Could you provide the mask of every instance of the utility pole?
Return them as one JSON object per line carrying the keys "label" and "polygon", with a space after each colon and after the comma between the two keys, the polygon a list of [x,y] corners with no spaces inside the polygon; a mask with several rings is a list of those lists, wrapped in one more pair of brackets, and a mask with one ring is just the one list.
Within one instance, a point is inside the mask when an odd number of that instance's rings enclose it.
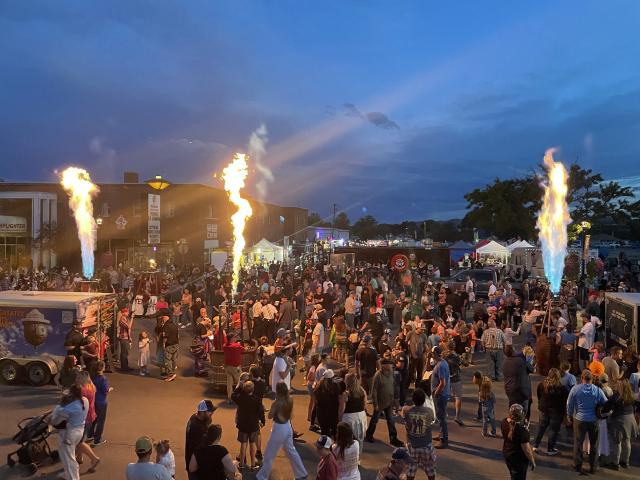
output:
{"label": "utility pole", "polygon": [[333,215],[332,224],[331,245],[331,251],[333,251],[335,239],[335,224],[336,218],[337,204],[333,202]]}

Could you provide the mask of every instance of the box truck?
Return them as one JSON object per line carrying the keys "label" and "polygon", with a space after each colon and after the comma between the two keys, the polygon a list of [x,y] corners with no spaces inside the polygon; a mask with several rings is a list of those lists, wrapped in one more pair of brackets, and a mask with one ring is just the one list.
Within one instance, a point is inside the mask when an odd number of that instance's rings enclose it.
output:
{"label": "box truck", "polygon": [[77,318],[81,320],[81,329],[85,333],[90,329],[94,329],[100,343],[106,334],[114,339],[117,324],[114,320],[116,312],[116,299],[114,294],[87,292],[12,291],[0,292],[0,376],[5,382],[12,383],[23,377],[32,385],[43,385],[49,383],[54,375],[59,372],[66,354],[65,339]]}

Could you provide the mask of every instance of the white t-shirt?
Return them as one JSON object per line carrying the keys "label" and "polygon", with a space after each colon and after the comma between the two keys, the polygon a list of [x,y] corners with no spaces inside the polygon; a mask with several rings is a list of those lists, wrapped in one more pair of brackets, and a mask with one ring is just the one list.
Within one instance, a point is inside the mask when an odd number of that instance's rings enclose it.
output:
{"label": "white t-shirt", "polygon": [[327,280],[328,281],[323,282],[323,293],[327,293],[329,289],[329,288],[333,288],[333,284],[332,282]]}
{"label": "white t-shirt", "polygon": [[290,373],[287,373],[286,377],[283,379],[280,374],[281,372],[288,371],[289,366],[285,358],[281,355],[277,355],[272,369],[271,378],[271,387],[274,393],[276,391],[276,387],[278,383],[283,382],[290,388]]}
{"label": "white t-shirt", "polygon": [[277,313],[277,308],[272,304],[268,303],[263,307],[262,312],[263,318],[271,320],[275,318],[275,316]]}
{"label": "white t-shirt", "polygon": [[169,470],[162,465],[149,462],[144,463],[131,463],[126,466],[126,480],[172,480]]}
{"label": "white t-shirt", "polygon": [[489,295],[493,295],[495,294],[497,290],[496,286],[492,284],[493,285],[490,285],[488,292]]}
{"label": "white t-shirt", "polygon": [[592,322],[587,322],[589,323],[584,324],[580,331],[580,336],[578,342],[578,346],[585,349],[590,349],[593,345],[595,334],[595,327]]}
{"label": "white t-shirt", "polygon": [[472,280],[470,278],[466,283],[466,292],[469,293],[473,292],[474,288],[474,285]]}
{"label": "white t-shirt", "polygon": [[314,351],[320,351],[324,346],[324,326],[322,323],[318,322],[314,328],[312,335],[313,347]]}

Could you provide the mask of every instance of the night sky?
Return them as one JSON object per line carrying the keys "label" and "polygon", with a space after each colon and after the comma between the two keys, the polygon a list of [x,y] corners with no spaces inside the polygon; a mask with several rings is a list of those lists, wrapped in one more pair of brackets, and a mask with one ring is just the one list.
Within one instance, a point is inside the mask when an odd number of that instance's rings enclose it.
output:
{"label": "night sky", "polygon": [[[246,150],[251,133],[264,122],[270,139],[262,162],[274,172],[265,197],[271,202],[305,207],[328,216],[334,202],[354,220],[367,212],[381,221],[458,218],[464,215],[464,193],[496,178],[530,173],[550,146],[560,146],[559,160],[574,161],[630,185],[640,186],[640,2],[634,0],[609,2],[584,0],[519,2],[491,1],[216,1],[65,1],[5,0],[0,3],[0,176],[7,181],[54,181],[55,170],[72,163],[86,167],[97,182],[121,181],[123,170],[138,171],[143,179],[159,173],[175,182],[219,184],[213,177],[237,149]],[[256,168],[248,187],[253,195],[263,174]]]}

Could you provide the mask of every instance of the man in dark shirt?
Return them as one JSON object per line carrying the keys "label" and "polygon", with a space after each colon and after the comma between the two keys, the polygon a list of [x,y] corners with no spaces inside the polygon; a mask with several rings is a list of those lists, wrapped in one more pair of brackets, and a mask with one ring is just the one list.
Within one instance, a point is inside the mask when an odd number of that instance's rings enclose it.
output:
{"label": "man in dark shirt", "polygon": [[529,376],[529,372],[527,366],[526,361],[521,355],[516,355],[512,346],[509,345],[505,347],[505,353],[506,357],[503,364],[504,387],[509,401],[509,405],[518,404],[522,405],[526,414],[531,396],[531,388]]}
{"label": "man in dark shirt", "polygon": [[170,313],[168,309],[162,309],[158,312],[158,316],[161,322],[161,330],[160,341],[163,342],[164,348],[165,367],[166,375],[165,381],[171,382],[176,378],[177,360],[179,341],[179,332],[177,324],[169,320],[170,316]]}
{"label": "man in dark shirt", "polygon": [[189,420],[186,429],[185,454],[185,462],[189,480],[197,480],[196,473],[189,472],[188,468],[191,457],[195,450],[203,444],[206,432],[211,422],[212,413],[217,409],[210,400],[203,400],[198,403],[197,409],[197,413],[192,415]]}
{"label": "man in dark shirt", "polygon": [[82,353],[81,347],[83,346],[84,342],[84,335],[81,329],[82,323],[82,319],[75,319],[72,328],[66,335],[64,345],[68,355],[72,355],[75,356],[78,364],[81,365]]}
{"label": "man in dark shirt", "polygon": [[370,393],[372,380],[378,368],[378,363],[379,357],[377,352],[374,347],[373,349],[371,336],[367,334],[363,339],[364,345],[359,348],[356,352],[355,360],[356,366],[356,373],[359,377],[362,385],[369,396]]}

